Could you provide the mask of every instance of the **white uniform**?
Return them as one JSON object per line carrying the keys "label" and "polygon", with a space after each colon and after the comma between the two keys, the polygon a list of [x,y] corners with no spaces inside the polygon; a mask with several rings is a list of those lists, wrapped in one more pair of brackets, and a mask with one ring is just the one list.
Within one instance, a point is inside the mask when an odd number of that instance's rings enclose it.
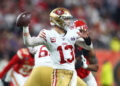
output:
{"label": "white uniform", "polygon": [[86,83],[87,85],[88,86],[97,86],[97,83],[92,73],[90,72],[88,76],[83,79]]}
{"label": "white uniform", "polygon": [[33,69],[28,79],[25,83],[24,86],[50,86],[51,84],[51,74],[53,70],[52,66],[53,67],[52,59],[51,61],[50,55],[48,49],[44,46],[46,45],[40,45],[38,46],[37,46],[32,49],[34,51],[32,51],[34,54],[34,58],[35,64]]}
{"label": "white uniform", "polygon": [[[78,36],[77,32],[79,32],[79,30],[77,29],[69,29],[66,34],[62,34],[62,35],[57,32],[53,29],[49,30],[42,30],[39,35],[38,37],[34,37],[26,36],[24,34],[24,38],[23,36],[25,44],[29,45],[30,46],[34,46],[42,44],[47,45],[45,46],[49,49],[50,53],[51,56],[50,56],[53,62],[53,68],[56,69],[70,70],[75,71],[75,61],[74,46],[75,43],[82,46],[83,47],[87,49],[90,49],[90,47],[85,44],[83,39],[81,40],[82,39]],[[24,28],[26,29],[23,29],[23,34],[27,32],[28,28]],[[74,78],[78,76],[76,76],[72,78],[76,79]],[[75,81],[77,80],[73,80],[71,81]]]}
{"label": "white uniform", "polygon": [[[66,34],[64,36],[63,34],[61,35],[57,33],[54,29],[50,30],[43,30],[42,32],[44,35],[44,36],[42,35],[46,41],[45,40],[45,44],[48,48],[50,52],[52,60],[55,65],[53,67],[56,69],[60,69],[73,70],[75,69],[74,66],[75,61],[74,58],[75,60],[74,56],[75,58],[74,54],[75,56],[74,51],[74,46],[75,42],[79,40],[78,38],[79,38],[78,34],[77,33],[78,30],[74,29],[72,30],[68,30]],[[40,34],[41,37],[41,32]]]}
{"label": "white uniform", "polygon": [[25,82],[28,78],[30,76],[27,76],[25,77],[20,74],[16,73],[18,72],[12,71],[12,76],[11,80],[14,85],[15,86],[23,86]]}
{"label": "white uniform", "polygon": [[50,57],[50,54],[47,48],[43,45],[38,45],[40,46],[34,47],[35,56],[34,54],[35,66],[33,67],[44,66],[53,67],[53,63]]}
{"label": "white uniform", "polygon": [[59,35],[56,31],[52,29],[52,30],[47,31],[46,29],[44,32],[46,35],[45,39],[46,39],[48,44],[46,45],[49,46],[49,49],[51,53],[51,57],[55,65],[53,67],[56,69],[61,69],[74,70],[74,51],[73,53],[74,49],[74,46],[76,38],[77,37],[72,36],[72,33],[67,33],[64,37],[63,35]]}

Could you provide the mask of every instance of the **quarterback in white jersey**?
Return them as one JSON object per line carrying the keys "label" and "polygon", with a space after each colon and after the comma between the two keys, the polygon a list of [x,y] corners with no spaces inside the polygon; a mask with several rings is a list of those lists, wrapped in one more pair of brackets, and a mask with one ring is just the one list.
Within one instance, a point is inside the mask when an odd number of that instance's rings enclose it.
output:
{"label": "quarterback in white jersey", "polygon": [[[76,86],[76,78],[77,78],[75,70],[75,61],[74,46],[75,44],[84,48],[88,50],[92,48],[90,44],[90,46],[86,45],[82,36],[84,36],[85,32],[84,33],[79,31],[78,29],[70,29],[70,27],[68,27],[69,22],[68,18],[72,18],[72,16],[68,10],[64,8],[55,8],[50,14],[51,23],[54,27],[50,30],[42,30],[38,36],[39,37],[32,37],[30,36],[28,27],[23,27],[23,33],[24,43],[28,45],[29,46],[34,46],[43,44],[49,49],[52,61],[53,61],[53,68],[54,68],[52,80],[51,86]],[[64,82],[65,81],[67,82]]]}

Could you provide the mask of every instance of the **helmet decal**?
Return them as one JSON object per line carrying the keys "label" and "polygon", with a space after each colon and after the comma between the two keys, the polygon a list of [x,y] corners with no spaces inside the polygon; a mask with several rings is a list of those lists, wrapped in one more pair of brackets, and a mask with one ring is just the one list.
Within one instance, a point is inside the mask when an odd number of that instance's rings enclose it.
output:
{"label": "helmet decal", "polygon": [[65,21],[63,20],[67,19],[72,18],[72,16],[69,10],[65,8],[59,8],[61,7],[53,9],[50,13],[50,24],[54,26],[57,26],[63,29],[65,29],[67,26]]}
{"label": "helmet decal", "polygon": [[64,13],[63,9],[59,9],[54,12],[58,15],[60,15],[64,14]]}

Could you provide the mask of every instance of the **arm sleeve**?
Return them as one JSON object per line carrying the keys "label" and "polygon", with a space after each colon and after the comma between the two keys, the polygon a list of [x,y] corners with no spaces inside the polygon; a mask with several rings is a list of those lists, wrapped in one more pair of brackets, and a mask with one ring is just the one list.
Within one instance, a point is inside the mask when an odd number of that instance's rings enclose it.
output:
{"label": "arm sleeve", "polygon": [[[23,36],[24,44],[26,44],[28,46],[35,46],[40,44],[44,44],[46,42],[43,36],[31,37],[29,31],[29,27],[23,27]],[[41,33],[42,35],[42,32]]]}
{"label": "arm sleeve", "polygon": [[86,44],[89,45],[91,44],[91,38],[89,37],[85,38],[84,39]]}
{"label": "arm sleeve", "polygon": [[76,46],[77,45],[87,50],[89,50],[93,49],[93,46],[92,41],[90,45],[87,45],[85,41],[83,40],[85,39],[79,38],[78,38],[76,42]]}
{"label": "arm sleeve", "polygon": [[96,56],[95,49],[94,51],[93,49],[89,51],[88,56],[89,58],[88,59],[91,65],[92,64],[98,64],[98,60]]}
{"label": "arm sleeve", "polygon": [[20,61],[20,59],[17,54],[13,56],[13,57],[5,67],[0,73],[0,79],[3,78],[4,75],[16,64]]}

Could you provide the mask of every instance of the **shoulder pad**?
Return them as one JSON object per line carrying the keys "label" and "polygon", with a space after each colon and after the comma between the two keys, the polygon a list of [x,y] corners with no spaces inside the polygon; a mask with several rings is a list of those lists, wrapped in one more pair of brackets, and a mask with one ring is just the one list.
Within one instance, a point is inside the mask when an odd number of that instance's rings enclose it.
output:
{"label": "shoulder pad", "polygon": [[39,37],[43,38],[46,42],[46,31],[48,30],[44,29],[42,30],[41,30],[38,36]]}
{"label": "shoulder pad", "polygon": [[47,30],[44,29],[42,30],[41,30],[38,36],[44,38],[46,38],[46,34],[45,31]]}

